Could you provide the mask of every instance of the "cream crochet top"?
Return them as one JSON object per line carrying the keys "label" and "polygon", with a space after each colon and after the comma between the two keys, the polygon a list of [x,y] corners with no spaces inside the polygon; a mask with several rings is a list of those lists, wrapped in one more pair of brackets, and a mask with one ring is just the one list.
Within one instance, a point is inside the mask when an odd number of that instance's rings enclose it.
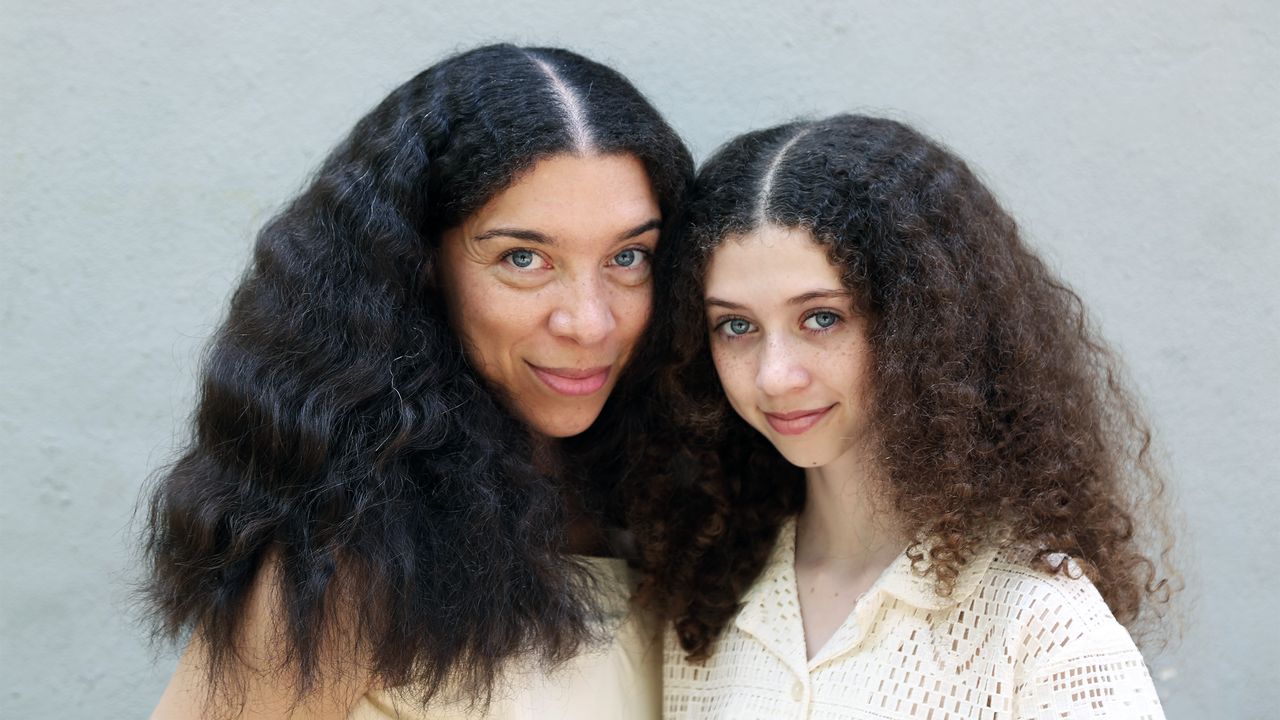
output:
{"label": "cream crochet top", "polygon": [[857,603],[842,625],[810,661],[807,656],[794,573],[795,520],[787,523],[760,578],[745,595],[743,608],[714,645],[711,659],[703,666],[688,664],[669,627],[665,642],[663,715],[667,718],[785,719],[896,718],[998,720],[1020,718],[1110,718],[1161,719],[1164,715],[1142,657],[1088,578],[1046,575],[1028,567],[1029,554],[992,549],[976,557],[963,569],[951,598],[940,598],[930,582],[914,574],[907,556],[900,556]]}
{"label": "cream crochet top", "polygon": [[409,695],[392,690],[372,692],[364,697],[349,716],[349,720],[476,720],[483,718],[494,720],[655,720],[659,717],[661,647],[656,625],[647,615],[629,605],[635,577],[622,558],[583,558],[597,579],[609,639],[603,646],[591,647],[562,666],[551,671],[536,667],[511,666],[495,691],[492,703],[485,714],[470,705],[470,698],[461,696],[445,697],[425,710],[409,699]]}

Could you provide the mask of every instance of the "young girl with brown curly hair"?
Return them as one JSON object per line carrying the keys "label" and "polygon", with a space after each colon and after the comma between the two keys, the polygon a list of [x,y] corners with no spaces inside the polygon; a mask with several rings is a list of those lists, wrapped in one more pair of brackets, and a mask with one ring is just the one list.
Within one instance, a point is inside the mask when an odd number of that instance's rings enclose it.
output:
{"label": "young girl with brown curly hair", "polygon": [[663,384],[680,450],[665,457],[643,519],[650,595],[671,618],[663,680],[667,718],[882,718],[1163,717],[1160,703],[1129,629],[1168,593],[1160,553],[1148,554],[1140,531],[1164,528],[1157,505],[1164,483],[1148,453],[1150,433],[1117,374],[1117,363],[1088,325],[1079,300],[1022,241],[1014,222],[963,161],[912,129],[892,120],[839,116],[749,133],[723,147],[700,172],[668,308],[659,308],[676,353]]}

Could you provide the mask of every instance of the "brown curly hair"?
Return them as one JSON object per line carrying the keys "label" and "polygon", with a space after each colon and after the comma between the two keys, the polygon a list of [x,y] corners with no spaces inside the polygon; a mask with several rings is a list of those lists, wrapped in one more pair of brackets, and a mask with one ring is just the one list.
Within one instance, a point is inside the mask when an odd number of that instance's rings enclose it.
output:
{"label": "brown curly hair", "polygon": [[1164,480],[1151,451],[1151,431],[1122,379],[1118,361],[1089,324],[1081,301],[1020,238],[1015,222],[962,160],[914,130],[892,120],[845,115],[749,133],[727,144],[701,169],[687,212],[685,233],[655,315],[672,353],[660,385],[669,436],[652,446],[651,473],[633,519],[647,574],[640,596],[671,620],[691,660],[703,659],[763,566],[784,520],[804,506],[804,476],[729,408],[710,359],[702,282],[711,254],[723,240],[769,224],[806,230],[827,248],[866,317],[873,360],[870,404],[885,499],[913,543],[907,550],[918,571],[932,576],[940,595],[949,595],[959,572],[980,546],[998,536],[1036,550],[1035,564],[1046,573],[1068,572],[1068,563],[1051,563],[1052,553],[1068,554],[1091,579],[1117,618],[1133,630],[1146,609],[1169,598],[1169,534],[1162,503]]}

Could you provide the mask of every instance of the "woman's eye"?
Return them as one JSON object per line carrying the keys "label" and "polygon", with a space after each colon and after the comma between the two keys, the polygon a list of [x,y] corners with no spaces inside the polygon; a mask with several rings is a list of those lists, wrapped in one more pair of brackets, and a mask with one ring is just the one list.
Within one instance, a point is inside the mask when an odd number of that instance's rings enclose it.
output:
{"label": "woman's eye", "polygon": [[545,264],[540,256],[532,250],[524,249],[514,249],[503,255],[503,260],[515,268],[522,270],[536,269]]}
{"label": "woman's eye", "polygon": [[613,256],[612,261],[613,265],[625,268],[630,268],[643,263],[646,258],[647,253],[641,249],[633,248],[629,248],[618,253]]}
{"label": "woman's eye", "polygon": [[828,329],[835,325],[839,320],[839,316],[832,312],[826,311],[818,311],[808,316],[804,321],[804,327],[811,330],[819,331]]}

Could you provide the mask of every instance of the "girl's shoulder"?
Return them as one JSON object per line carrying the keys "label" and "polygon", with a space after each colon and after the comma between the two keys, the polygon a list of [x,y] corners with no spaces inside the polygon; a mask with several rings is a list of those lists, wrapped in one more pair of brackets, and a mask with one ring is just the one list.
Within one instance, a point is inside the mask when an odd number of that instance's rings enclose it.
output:
{"label": "girl's shoulder", "polygon": [[[1014,545],[990,550],[990,560],[977,582],[973,593],[987,599],[998,600],[1001,606],[1011,611],[1061,619],[1071,618],[1074,623],[1083,623],[1090,626],[1105,625],[1116,622],[1104,599],[1083,569],[1073,558],[1061,553],[1051,553],[1044,558],[1044,563],[1038,561],[1036,549]],[[1045,562],[1053,571],[1045,570]]]}
{"label": "girl's shoulder", "polygon": [[1006,546],[989,550],[985,564],[972,580],[968,595],[952,607],[949,620],[979,631],[984,636],[1001,635],[1005,648],[1017,654],[1012,659],[1023,668],[1036,667],[1078,655],[1117,655],[1128,659],[1141,658],[1128,631],[1115,617],[1102,596],[1079,564],[1067,555],[1056,553],[1044,557],[1054,572],[1047,572],[1038,561],[1036,549],[1020,546]]}

